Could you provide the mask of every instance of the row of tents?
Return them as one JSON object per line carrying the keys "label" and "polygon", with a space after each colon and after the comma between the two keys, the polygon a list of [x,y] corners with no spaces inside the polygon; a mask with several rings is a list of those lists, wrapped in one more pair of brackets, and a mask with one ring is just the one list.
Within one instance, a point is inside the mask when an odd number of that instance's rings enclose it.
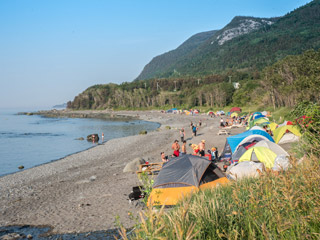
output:
{"label": "row of tents", "polygon": [[[229,178],[236,180],[246,176],[257,176],[258,170],[262,171],[265,169],[271,169],[276,171],[285,170],[290,166],[289,159],[288,160],[289,154],[279,145],[298,141],[301,136],[301,133],[299,127],[291,122],[287,121],[279,125],[273,122],[270,122],[268,118],[264,113],[256,112],[247,119],[247,131],[237,135],[228,137],[223,151],[219,159],[232,165],[228,167],[227,173]],[[269,134],[273,134],[273,137]]]}
{"label": "row of tents", "polygon": [[[164,164],[153,184],[153,188],[149,196],[148,205],[174,205],[185,196],[191,193],[194,193],[200,190],[226,183],[231,179],[236,180],[246,176],[255,176],[266,169],[281,170],[286,170],[290,165],[288,158],[289,154],[279,145],[279,143],[296,141],[301,135],[299,128],[295,125],[291,125],[287,123],[280,125],[272,125],[268,122],[269,126],[275,127],[273,133],[273,137],[254,122],[253,126],[244,132],[233,136],[227,137],[225,146],[220,158],[221,161],[227,161],[232,164],[228,169],[227,176],[211,161],[205,158],[188,154],[175,158]],[[255,121],[261,119],[269,120],[261,113],[255,113],[250,116],[249,121]],[[292,137],[287,138],[288,135]]]}

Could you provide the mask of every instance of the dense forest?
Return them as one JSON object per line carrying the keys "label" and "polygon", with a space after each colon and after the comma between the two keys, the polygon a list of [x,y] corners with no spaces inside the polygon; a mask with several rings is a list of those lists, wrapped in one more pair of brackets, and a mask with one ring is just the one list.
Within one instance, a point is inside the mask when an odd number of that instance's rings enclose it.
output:
{"label": "dense forest", "polygon": [[[170,107],[177,107],[190,108],[195,106],[216,107],[223,107],[230,104],[235,105],[242,106],[250,104],[262,104],[273,105],[274,107],[289,106],[294,106],[298,101],[305,100],[317,102],[320,100],[320,51],[308,50],[304,54],[295,56],[289,56],[266,68],[262,72],[248,73],[240,71],[232,72],[222,75],[211,75],[200,78],[184,78],[164,79],[145,81],[135,81],[130,83],[97,85],[91,87],[76,97],[73,102],[68,102],[68,108],[77,109],[96,109],[129,108],[134,109],[139,108]],[[241,86],[236,90],[231,82],[238,82]]]}
{"label": "dense forest", "polygon": [[[295,10],[280,18],[267,19],[248,17],[237,17],[223,29],[219,31],[211,31],[195,35],[186,41],[177,49],[157,57],[147,65],[138,78],[132,82],[125,82],[121,84],[108,84],[91,86],[68,103],[67,107],[73,109],[125,109],[178,107],[182,108],[203,107],[212,108],[233,105],[263,104],[275,107],[280,106],[293,106],[300,100],[319,101],[320,41],[320,0],[314,0],[308,4]],[[234,88],[234,83],[239,83],[239,88]]]}

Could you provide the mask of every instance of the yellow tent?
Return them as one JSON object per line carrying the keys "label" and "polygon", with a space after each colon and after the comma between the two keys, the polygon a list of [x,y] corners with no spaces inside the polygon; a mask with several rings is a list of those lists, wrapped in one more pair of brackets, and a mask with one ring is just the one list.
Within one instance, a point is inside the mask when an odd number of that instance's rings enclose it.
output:
{"label": "yellow tent", "polygon": [[237,112],[233,112],[231,115],[231,117],[238,117],[238,113]]}
{"label": "yellow tent", "polygon": [[270,128],[272,132],[274,132],[278,125],[279,124],[274,123],[276,122],[271,122],[269,125]]}
{"label": "yellow tent", "polygon": [[292,133],[293,134],[298,137],[301,137],[301,134],[299,128],[295,125],[287,125],[279,127],[273,132],[275,143],[279,143],[279,142],[287,132],[287,131]]}
{"label": "yellow tent", "polygon": [[239,162],[250,161],[259,161],[263,163],[264,163],[265,167],[268,168],[273,168],[275,159],[277,156],[273,151],[268,148],[264,147],[253,147],[249,149],[240,157]]}

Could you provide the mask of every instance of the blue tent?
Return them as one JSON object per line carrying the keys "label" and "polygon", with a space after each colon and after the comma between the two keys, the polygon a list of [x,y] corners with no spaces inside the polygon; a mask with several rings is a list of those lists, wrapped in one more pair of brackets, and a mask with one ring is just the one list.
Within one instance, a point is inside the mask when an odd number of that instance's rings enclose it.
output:
{"label": "blue tent", "polygon": [[239,134],[232,136],[231,136],[227,138],[227,142],[230,146],[232,153],[234,152],[241,141],[248,136],[253,135],[255,134],[264,136],[272,142],[274,142],[273,138],[266,132],[262,130],[258,130],[254,129],[256,130],[249,130]]}
{"label": "blue tent", "polygon": [[252,118],[256,120],[257,119],[261,118],[265,118],[267,116],[261,115],[256,115]]}

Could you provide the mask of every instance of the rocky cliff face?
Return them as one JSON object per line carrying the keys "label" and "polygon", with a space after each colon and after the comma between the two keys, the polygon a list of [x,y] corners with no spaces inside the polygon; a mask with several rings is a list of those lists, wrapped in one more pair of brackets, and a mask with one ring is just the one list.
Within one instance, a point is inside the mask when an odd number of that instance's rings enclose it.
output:
{"label": "rocky cliff face", "polygon": [[237,22],[236,26],[230,28],[229,29],[227,25],[226,28],[222,29],[221,33],[217,34],[214,41],[211,41],[211,45],[212,44],[216,42],[220,45],[223,45],[225,42],[237,37],[251,32],[265,26],[266,25],[271,25],[275,22],[270,19],[246,18],[238,17],[233,19],[233,21],[237,21]]}

